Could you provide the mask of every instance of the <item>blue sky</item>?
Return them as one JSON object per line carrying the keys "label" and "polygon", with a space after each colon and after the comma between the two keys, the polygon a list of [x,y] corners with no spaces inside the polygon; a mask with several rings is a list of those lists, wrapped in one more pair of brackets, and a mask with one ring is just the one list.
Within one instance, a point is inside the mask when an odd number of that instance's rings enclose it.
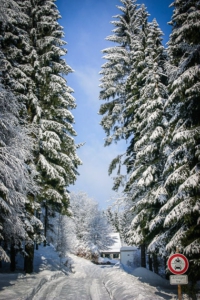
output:
{"label": "blue sky", "polygon": [[[103,102],[99,100],[99,72],[104,62],[101,50],[113,45],[104,39],[110,35],[114,27],[110,23],[113,19],[112,17],[120,13],[116,6],[123,4],[118,0],[57,0],[56,4],[62,17],[60,24],[64,27],[65,39],[68,52],[65,58],[67,63],[75,72],[68,75],[67,80],[69,86],[74,89],[74,96],[78,107],[72,111],[75,118],[74,128],[77,132],[76,143],[85,142],[85,145],[78,150],[78,156],[82,159],[83,165],[79,167],[79,175],[75,185],[70,187],[70,191],[83,191],[87,193],[89,197],[97,201],[102,209],[110,204],[110,199],[117,196],[112,190],[112,176],[108,177],[108,168],[111,161],[116,155],[123,152],[126,147],[125,141],[108,147],[104,147],[105,133],[99,124],[102,117],[98,115],[99,106]],[[164,45],[168,41],[171,28],[167,23],[171,20],[172,11],[169,7],[171,0],[138,0],[137,4],[145,4],[150,15],[149,21],[155,18],[164,34],[163,41]]]}

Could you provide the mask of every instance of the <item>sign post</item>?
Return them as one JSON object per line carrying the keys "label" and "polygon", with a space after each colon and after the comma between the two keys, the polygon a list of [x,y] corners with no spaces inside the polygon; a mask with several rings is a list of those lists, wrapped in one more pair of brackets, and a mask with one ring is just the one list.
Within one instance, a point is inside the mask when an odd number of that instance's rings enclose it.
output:
{"label": "sign post", "polygon": [[[176,275],[180,275],[184,274],[187,270],[189,266],[189,263],[186,257],[183,255],[179,253],[178,247],[177,246],[176,253],[170,256],[167,263],[168,267],[171,272],[172,273]],[[179,281],[177,277],[177,283],[174,284],[178,284],[178,300],[182,300],[181,289],[181,284],[185,284],[187,283],[183,283],[183,279],[179,278]],[[171,279],[174,280],[174,279],[175,278]]]}

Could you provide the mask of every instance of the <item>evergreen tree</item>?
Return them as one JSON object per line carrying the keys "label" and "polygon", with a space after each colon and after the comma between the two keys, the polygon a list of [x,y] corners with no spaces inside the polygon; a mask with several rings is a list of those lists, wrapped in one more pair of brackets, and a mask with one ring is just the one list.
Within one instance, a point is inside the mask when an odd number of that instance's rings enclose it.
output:
{"label": "evergreen tree", "polygon": [[[127,97],[125,92],[127,78],[131,71],[132,62],[131,58],[133,49],[133,40],[137,41],[138,27],[138,13],[136,1],[128,0],[121,0],[124,6],[118,6],[118,9],[123,13],[115,16],[116,20],[111,22],[116,27],[112,30],[114,34],[107,37],[107,40],[115,43],[118,45],[102,50],[106,54],[103,58],[108,61],[103,65],[100,74],[102,75],[100,87],[101,88],[100,95],[100,99],[108,102],[100,106],[99,114],[103,115],[102,119],[100,123],[105,131],[107,137],[105,142],[105,146],[109,145],[113,142],[117,142],[118,140],[127,138],[127,134],[125,128],[125,114]],[[120,171],[123,160],[123,153],[114,158],[109,167],[109,176],[118,165],[117,176],[114,181],[113,189],[117,190],[124,180],[124,176],[121,175]]]}
{"label": "evergreen tree", "polygon": [[[125,159],[120,155],[112,161],[109,170],[109,174],[119,164],[118,176],[115,178],[114,189],[117,189],[122,182],[123,178],[120,172],[120,165],[125,163],[129,177],[124,190],[126,197],[132,199],[132,212],[135,216],[131,226],[130,225],[128,236],[125,237],[129,243],[141,245],[150,242],[153,235],[148,229],[148,224],[155,216],[162,204],[161,195],[164,192],[160,185],[163,163],[159,158],[160,154],[160,144],[163,137],[165,128],[164,119],[162,111],[167,96],[166,79],[164,64],[166,57],[162,43],[162,34],[155,19],[150,25],[147,21],[148,15],[145,5],[138,8],[132,1],[123,1],[126,5],[126,9],[121,10],[126,13],[126,17],[120,15],[120,21],[124,17],[128,25],[126,28],[125,35],[128,39],[128,45],[126,47],[129,60],[127,59],[126,75],[123,78],[123,102],[121,114],[121,120],[119,114],[114,114],[112,110],[109,111],[109,123],[108,120],[108,113],[102,120],[102,124],[107,134],[109,141],[118,139],[111,137],[110,131],[113,130],[114,136],[118,129],[118,124],[121,124],[119,131],[121,133],[120,138],[125,137],[129,144],[127,148]],[[106,84],[110,84],[109,77],[104,76],[103,80]],[[117,84],[116,76],[110,78]],[[106,96],[104,89],[101,94]],[[114,56],[110,55],[107,59],[110,59]],[[110,122],[112,117],[115,122]],[[119,57],[115,56],[119,63]],[[105,104],[106,108],[111,104]],[[112,101],[112,107],[115,100]],[[99,111],[105,113],[105,110]]]}
{"label": "evergreen tree", "polygon": [[[1,89],[2,127],[2,164],[3,162],[2,170],[8,177],[3,176],[2,184],[7,188],[7,192],[3,196],[4,201],[12,197],[16,200],[12,203],[11,198],[8,203],[12,204],[12,209],[4,213],[4,218],[6,213],[11,212],[7,216],[5,225],[3,230],[4,242],[11,250],[11,269],[14,270],[15,266],[14,257],[15,259],[15,249],[20,248],[25,239],[26,241],[30,231],[32,235],[31,242],[35,238],[32,232],[34,232],[33,227],[42,228],[41,222],[32,215],[26,214],[26,205],[31,194],[34,199],[38,189],[33,180],[33,175],[32,168],[30,164],[32,160],[32,149],[33,145],[31,135],[31,131],[27,123],[25,106],[27,77],[23,71],[24,61],[24,55],[28,48],[26,31],[24,29],[27,19],[25,15],[21,10],[19,5],[14,1],[2,2],[3,11],[0,22],[1,43],[0,47],[1,61],[1,79],[2,85]],[[6,130],[8,135],[4,142]],[[15,227],[11,226],[9,222],[16,225]],[[29,162],[29,167],[26,163]]]}
{"label": "evergreen tree", "polygon": [[[62,40],[63,34],[62,28],[58,23],[59,13],[53,1],[18,1],[19,6],[27,18],[26,29],[29,45],[24,52],[24,62],[23,71],[28,78],[26,85],[26,98],[25,100],[29,123],[35,130],[32,135],[34,138],[34,160],[37,170],[37,174],[36,179],[41,188],[40,196],[33,200],[39,202],[44,208],[44,231],[46,236],[48,222],[48,218],[47,214],[51,213],[52,208],[66,213],[69,200],[68,192],[66,190],[67,186],[75,181],[77,172],[76,169],[80,162],[76,154],[77,147],[72,136],[76,134],[72,126],[74,119],[69,109],[75,108],[74,99],[71,94],[73,91],[67,85],[64,76],[73,70],[60,57],[66,54],[66,50],[62,48],[66,43]],[[31,209],[30,205],[27,209]]]}
{"label": "evergreen tree", "polygon": [[[27,34],[25,28],[28,21],[28,17],[23,13],[19,5],[16,1],[10,1],[7,3],[3,2],[4,13],[1,20],[1,25],[0,29],[1,35],[1,50],[4,55],[1,60],[2,71],[1,75],[5,88],[10,88],[19,102],[23,105],[25,105],[26,93],[27,92],[26,87],[28,80],[27,75],[23,72],[23,67],[25,63],[24,56],[29,46]],[[25,112],[24,107],[22,105],[20,113],[21,117]]]}
{"label": "evergreen tree", "polygon": [[[27,147],[31,153],[23,158],[31,175],[40,186],[40,192],[41,198],[37,197],[34,189],[35,183],[31,182],[31,188],[26,196],[25,206],[21,215],[21,220],[24,225],[26,246],[25,251],[26,256],[25,263],[26,271],[33,272],[33,242],[41,242],[41,223],[38,219],[40,210],[40,205],[45,203],[46,213],[51,207],[63,213],[67,213],[69,198],[66,188],[75,181],[77,173],[77,167],[81,163],[76,154],[77,147],[72,136],[76,135],[72,125],[74,120],[70,110],[75,107],[74,99],[71,94],[73,90],[67,86],[64,76],[73,71],[60,56],[66,55],[66,50],[62,48],[65,43],[62,39],[63,35],[62,27],[58,23],[59,13],[53,1],[5,1],[1,0],[5,8],[0,23],[2,57],[1,62],[1,72],[2,82],[5,88],[12,91],[16,100],[20,125],[28,135],[26,140],[31,142]],[[30,159],[34,153],[34,161]]]}
{"label": "evergreen tree", "polygon": [[77,167],[81,163],[76,154],[77,146],[75,145],[73,137],[76,133],[73,128],[74,119],[70,111],[71,109],[75,108],[75,100],[71,94],[73,90],[67,86],[66,80],[63,76],[73,71],[61,57],[66,54],[66,50],[62,46],[66,44],[62,39],[63,35],[63,28],[59,25],[58,20],[60,16],[56,6],[53,0],[40,1],[38,0],[31,4],[29,15],[31,21],[30,34],[31,45],[35,52],[32,62],[35,87],[35,94],[38,100],[36,112],[36,117],[32,119],[39,127],[39,132],[38,143],[39,147],[38,152],[35,153],[37,166],[39,174],[38,179],[41,186],[40,201],[45,201],[45,205],[52,207],[62,213],[66,213],[69,202],[69,196],[66,188],[75,181],[77,173]]}
{"label": "evergreen tree", "polygon": [[[22,215],[29,184],[29,178],[27,169],[24,163],[24,157],[27,157],[28,153],[25,146],[25,139],[26,135],[23,133],[18,121],[18,108],[16,99],[12,93],[5,90],[2,84],[0,86],[0,161],[0,207],[1,211],[0,220],[0,235],[1,243],[6,249],[6,245],[15,244],[19,247],[24,237],[24,232],[23,225],[19,217]],[[1,247],[1,260],[4,259],[9,260],[5,251]]]}
{"label": "evergreen tree", "polygon": [[[128,150],[126,162],[128,165],[129,179],[126,186],[126,191],[133,201],[133,205],[132,209],[135,215],[128,233],[129,238],[129,242],[140,245],[145,244],[149,244],[154,236],[156,227],[152,227],[151,223],[166,199],[164,189],[162,186],[162,180],[163,162],[160,145],[165,131],[165,118],[163,115],[163,108],[167,98],[166,76],[164,68],[164,63],[166,60],[166,56],[162,42],[162,34],[155,19],[153,22],[148,24],[144,22],[142,27],[143,33],[142,45],[143,61],[137,63],[132,75],[134,82],[131,86],[139,88],[136,97],[133,93],[130,104],[135,114],[129,126],[134,134]],[[136,72],[140,73],[138,69],[142,70],[138,80],[138,75],[136,78]],[[151,225],[151,231],[148,229]]]}
{"label": "evergreen tree", "polygon": [[200,2],[195,0],[185,1],[176,0],[173,4],[174,8],[171,22],[172,28],[168,50],[169,59],[168,70],[170,80],[169,85],[170,96],[165,106],[165,111],[168,118],[168,129],[162,143],[167,160],[164,169],[165,185],[168,195],[168,201],[162,208],[160,213],[165,217],[165,223],[166,233],[165,237],[168,251],[173,251],[177,245],[185,253],[191,258],[190,272],[193,273],[193,281],[199,277],[199,271],[197,266],[200,262],[199,260],[200,240],[199,222],[200,218],[199,211],[199,183],[200,178],[199,169],[199,150],[200,132],[199,121],[200,110],[199,97],[200,92],[199,88],[200,84],[199,79],[200,49],[199,39],[200,35],[199,31],[200,27],[199,19],[200,13]]}
{"label": "evergreen tree", "polygon": [[101,88],[100,95],[100,100],[108,100],[109,102],[101,105],[99,113],[105,115],[102,119],[101,124],[107,135],[107,137],[105,145],[109,145],[113,140],[116,141],[123,137],[123,132],[121,127],[123,126],[124,119],[123,115],[126,98],[125,97],[125,87],[126,79],[130,72],[130,68],[131,34],[134,29],[134,22],[136,22],[136,10],[137,6],[134,1],[128,0],[122,0],[123,6],[118,6],[118,9],[123,13],[114,17],[118,20],[110,22],[116,27],[112,30],[114,34],[106,38],[106,40],[111,41],[119,45],[105,49],[102,52],[106,54],[103,58],[108,61],[102,66],[100,73],[102,75],[100,87]]}

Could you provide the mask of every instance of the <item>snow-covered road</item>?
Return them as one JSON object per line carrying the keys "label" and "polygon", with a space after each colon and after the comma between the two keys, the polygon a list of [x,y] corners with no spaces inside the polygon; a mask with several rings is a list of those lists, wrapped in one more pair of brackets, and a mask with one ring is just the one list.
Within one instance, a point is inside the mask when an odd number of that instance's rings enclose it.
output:
{"label": "snow-covered road", "polygon": [[48,299],[55,300],[59,299],[60,300],[91,300],[89,299],[96,300],[109,300],[111,299],[103,284],[101,280],[89,278],[85,278],[79,279],[81,278],[60,278],[44,285],[40,291],[34,296],[33,300],[43,300]]}
{"label": "snow-covered road", "polygon": [[[129,275],[120,265],[113,266],[101,265],[95,265],[89,261],[70,254],[65,259],[65,263],[62,265],[57,253],[51,246],[46,247],[41,247],[35,252],[34,267],[34,273],[30,274],[17,273],[13,274],[6,273],[0,273],[0,300],[52,300],[107,300],[111,299],[118,300],[143,300],[176,299],[177,289],[170,286],[169,281],[164,279],[152,272],[144,268],[139,268],[133,269]],[[70,272],[68,267],[64,267],[67,260],[72,262],[72,272]]]}
{"label": "snow-covered road", "polygon": [[95,265],[88,261],[77,257],[71,256],[73,263],[73,273],[62,276],[51,281],[46,282],[38,292],[34,295],[33,300],[58,300],[56,299],[63,300],[108,300],[112,299],[121,300],[143,299],[147,300],[166,299],[172,299],[171,295],[162,291],[162,292],[153,287],[141,282],[135,277],[126,273],[121,269],[109,266],[101,266]]}
{"label": "snow-covered road", "polygon": [[86,261],[81,265],[82,260],[80,259],[80,263],[75,263],[73,273],[67,275],[46,283],[35,295],[32,300],[43,300],[48,299],[55,300],[59,299],[60,300],[105,300],[109,300],[111,299],[106,289],[102,279],[102,273],[105,271],[100,268]]}

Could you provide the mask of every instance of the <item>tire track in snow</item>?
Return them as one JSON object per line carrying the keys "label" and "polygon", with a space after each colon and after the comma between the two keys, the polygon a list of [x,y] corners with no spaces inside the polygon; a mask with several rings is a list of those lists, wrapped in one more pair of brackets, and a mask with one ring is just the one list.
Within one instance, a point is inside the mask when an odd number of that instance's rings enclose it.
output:
{"label": "tire track in snow", "polygon": [[102,281],[98,279],[93,279],[92,284],[90,288],[90,295],[92,300],[109,300],[111,299]]}
{"label": "tire track in snow", "polygon": [[32,299],[33,300],[93,300],[109,300],[111,299],[102,279],[102,274],[104,270],[92,264],[90,265],[82,266],[82,268],[78,268],[76,272],[67,276],[63,276],[57,279],[55,279],[45,283],[37,293]]}
{"label": "tire track in snow", "polygon": [[61,287],[66,280],[66,276],[65,276],[57,279],[55,279],[45,283],[41,288],[34,296],[32,299],[33,300],[42,300],[49,299],[54,300],[58,299],[58,293]]}

